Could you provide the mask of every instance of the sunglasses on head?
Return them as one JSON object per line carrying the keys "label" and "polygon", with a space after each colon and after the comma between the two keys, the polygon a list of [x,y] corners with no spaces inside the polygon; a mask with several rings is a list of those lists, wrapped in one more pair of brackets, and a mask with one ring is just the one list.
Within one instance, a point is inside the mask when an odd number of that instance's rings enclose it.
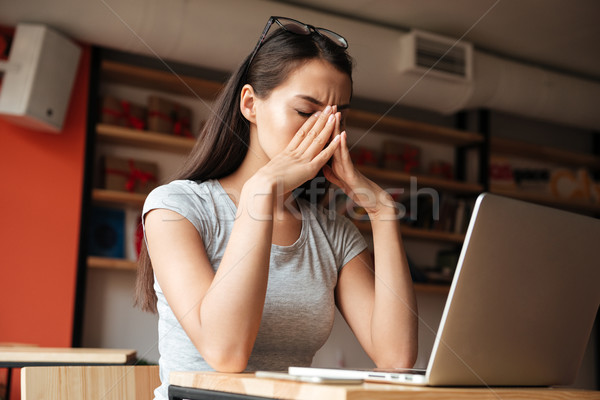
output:
{"label": "sunglasses on head", "polygon": [[268,21],[261,35],[259,40],[254,49],[247,65],[246,73],[254,58],[267,36],[268,33],[273,23],[277,24],[284,30],[291,33],[307,36],[314,32],[323,37],[326,38],[336,45],[344,49],[348,48],[348,43],[346,39],[340,35],[330,30],[303,23],[294,19],[283,17],[271,16]]}

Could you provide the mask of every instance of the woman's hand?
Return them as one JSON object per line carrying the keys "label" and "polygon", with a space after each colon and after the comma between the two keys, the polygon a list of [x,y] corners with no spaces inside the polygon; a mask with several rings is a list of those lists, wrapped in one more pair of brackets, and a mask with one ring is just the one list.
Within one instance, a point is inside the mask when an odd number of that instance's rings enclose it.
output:
{"label": "woman's hand", "polygon": [[355,168],[351,160],[347,142],[347,135],[345,131],[340,133],[340,114],[336,112],[335,135],[335,139],[339,138],[340,143],[333,155],[333,162],[331,167],[327,166],[324,167],[324,174],[327,179],[339,187],[359,206],[364,208],[372,220],[382,213],[396,213],[395,204],[391,196],[375,183],[367,178]]}
{"label": "woman's hand", "polygon": [[326,146],[328,140],[334,132],[335,128],[339,123],[338,118],[332,107],[328,106],[324,111],[313,114],[303,125],[283,151],[272,159],[257,172],[269,181],[278,184],[278,191],[282,190],[286,193],[290,192],[307,181],[314,178],[319,171],[332,156],[338,147],[341,139],[339,135]]}

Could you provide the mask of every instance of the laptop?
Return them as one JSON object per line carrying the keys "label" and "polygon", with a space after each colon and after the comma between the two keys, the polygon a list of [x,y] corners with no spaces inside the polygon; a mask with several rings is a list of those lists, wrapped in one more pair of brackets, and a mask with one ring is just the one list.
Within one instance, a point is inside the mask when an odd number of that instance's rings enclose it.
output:
{"label": "laptop", "polygon": [[479,196],[475,205],[427,368],[419,371],[389,370],[350,370],[346,369],[289,367],[289,374],[339,379],[344,378],[429,386],[542,386],[573,384],[584,355],[600,302],[600,220],[564,211],[486,193]]}

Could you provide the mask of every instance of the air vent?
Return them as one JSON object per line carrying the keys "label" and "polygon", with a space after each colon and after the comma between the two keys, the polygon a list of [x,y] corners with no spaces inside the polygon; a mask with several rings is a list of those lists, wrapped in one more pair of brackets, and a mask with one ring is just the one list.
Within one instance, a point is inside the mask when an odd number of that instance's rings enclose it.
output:
{"label": "air vent", "polygon": [[402,72],[415,72],[421,74],[426,74],[448,79],[466,81],[470,81],[472,76],[472,46],[470,43],[425,32],[414,30],[402,37],[401,42],[402,47],[400,64]]}

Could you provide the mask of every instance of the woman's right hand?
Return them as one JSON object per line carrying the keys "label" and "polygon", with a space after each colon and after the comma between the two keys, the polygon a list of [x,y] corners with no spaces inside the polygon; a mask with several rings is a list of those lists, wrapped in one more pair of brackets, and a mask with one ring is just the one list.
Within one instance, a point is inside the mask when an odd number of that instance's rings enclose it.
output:
{"label": "woman's right hand", "polygon": [[327,106],[322,112],[318,112],[309,117],[282,152],[275,156],[263,167],[256,173],[265,177],[268,181],[278,185],[278,191],[283,190],[283,193],[288,193],[309,180],[314,178],[318,172],[333,155],[341,142],[338,134],[326,147],[326,145],[334,130],[336,121],[336,106]]}

